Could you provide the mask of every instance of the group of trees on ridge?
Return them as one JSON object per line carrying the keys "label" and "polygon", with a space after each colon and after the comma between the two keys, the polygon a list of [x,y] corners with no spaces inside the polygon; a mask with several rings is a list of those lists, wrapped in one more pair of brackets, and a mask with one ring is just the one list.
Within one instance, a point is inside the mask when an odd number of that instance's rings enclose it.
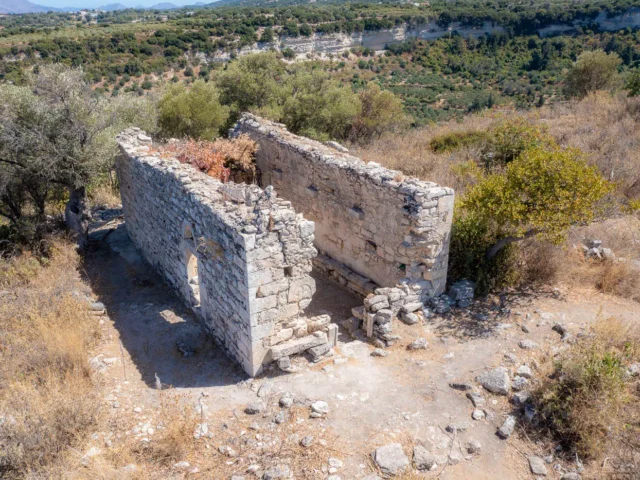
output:
{"label": "group of trees on ridge", "polygon": [[[215,140],[246,110],[285,123],[293,132],[320,138],[367,142],[389,130],[405,128],[408,124],[400,100],[374,83],[357,92],[310,63],[285,64],[275,53],[247,55],[232,63],[212,81],[196,80],[188,90],[184,84],[169,84],[157,103],[153,97],[124,94],[115,98],[95,95],[79,70],[71,70],[61,65],[43,66],[23,86],[7,85],[0,92],[0,215],[9,221],[2,230],[27,238],[43,222],[49,202],[67,201],[66,219],[77,232],[85,234],[88,221],[86,191],[110,171],[115,148],[114,135],[129,125],[137,125],[162,138],[192,138],[201,141]],[[579,150],[561,148],[547,133],[514,120],[489,133],[489,154],[472,162],[469,167],[474,173],[474,186],[464,193],[458,204],[452,239],[452,273],[480,280],[479,275],[496,275],[494,268],[505,260],[512,244],[534,235],[553,242],[561,241],[572,224],[588,222],[597,216],[600,203],[613,189],[594,167],[588,166]],[[613,88],[619,83],[617,56],[599,51],[581,55],[569,74],[570,95],[583,96],[595,90]],[[638,94],[638,80],[635,76],[628,93]],[[442,148],[446,150],[455,144],[444,142]],[[468,137],[472,142],[485,135]]]}

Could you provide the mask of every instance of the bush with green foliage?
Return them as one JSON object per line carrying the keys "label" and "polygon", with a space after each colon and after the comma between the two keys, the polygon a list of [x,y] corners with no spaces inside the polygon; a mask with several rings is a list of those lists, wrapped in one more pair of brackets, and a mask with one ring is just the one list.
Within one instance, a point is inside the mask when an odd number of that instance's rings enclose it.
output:
{"label": "bush with green foliage", "polygon": [[482,162],[482,167],[458,172],[473,177],[470,186],[457,202],[451,240],[449,270],[451,279],[468,278],[478,282],[481,291],[514,283],[518,280],[516,265],[518,241],[534,237],[557,244],[564,240],[570,226],[587,223],[596,218],[602,206],[602,201],[612,190],[612,185],[602,177],[596,168],[588,165],[578,149],[560,147],[543,131],[536,127],[528,127],[518,120],[501,124],[495,131],[495,136],[487,143],[502,154],[493,157],[500,160],[490,163]]}
{"label": "bush with green foliage", "polygon": [[640,95],[640,68],[636,68],[636,69],[629,73],[626,84],[626,89],[630,97],[634,97]]}
{"label": "bush with green foliage", "polygon": [[480,145],[489,141],[490,136],[488,132],[480,131],[455,131],[434,137],[429,143],[430,149],[435,153],[447,153],[464,147]]}
{"label": "bush with green foliage", "polygon": [[618,67],[622,62],[619,56],[615,53],[608,54],[601,50],[583,52],[568,73],[565,82],[565,91],[568,96],[582,98],[591,93],[600,90],[607,90],[618,86],[619,80]]}
{"label": "bush with green foliage", "polygon": [[490,173],[464,195],[459,206],[462,211],[470,213],[481,222],[486,223],[496,241],[486,253],[489,259],[493,258],[501,249],[510,244],[534,236],[556,243],[563,241],[570,226],[592,221],[598,213],[598,204],[612,189],[612,185],[603,178],[595,167],[587,165],[581,152],[577,149],[554,146],[547,148],[538,147],[525,151],[518,157],[508,164],[503,172]]}
{"label": "bush with green foliage", "polygon": [[115,136],[129,126],[135,125],[151,131],[155,129],[155,109],[147,99],[132,95],[109,97],[95,95],[81,70],[68,68],[63,65],[40,66],[37,75],[30,75],[26,86],[4,85],[0,90],[0,215],[17,227],[25,219],[33,215],[35,222],[43,222],[47,203],[53,199],[62,200],[67,198],[67,220],[70,226],[79,236],[80,245],[85,246],[87,230],[86,188],[92,180],[110,169],[117,150]]}
{"label": "bush with green foliage", "polygon": [[385,132],[401,130],[410,124],[410,119],[404,112],[402,101],[388,90],[382,90],[378,84],[370,82],[365,89],[359,92],[358,97],[360,104],[360,111],[353,122],[349,136],[352,141],[360,143],[367,143],[376,138],[378,138]]}
{"label": "bush with green foliage", "polygon": [[380,135],[383,131],[407,125],[408,121],[404,114],[401,101],[390,92],[381,90],[377,85],[371,84],[358,94],[349,86],[332,77],[331,73],[310,63],[297,63],[288,65],[274,52],[245,55],[230,63],[226,69],[218,74],[215,80],[220,90],[222,103],[231,107],[230,123],[235,121],[242,112],[249,111],[272,120],[284,123],[292,132],[323,140],[331,138],[338,139],[350,138],[354,141],[365,142]]}
{"label": "bush with green foliage", "polygon": [[160,129],[160,135],[166,138],[174,137],[179,138],[187,137],[206,140],[212,140],[218,137],[226,124],[229,114],[229,108],[220,104],[218,88],[213,84],[201,80],[196,80],[188,91],[184,84],[175,83],[168,85],[158,104],[158,122]]}

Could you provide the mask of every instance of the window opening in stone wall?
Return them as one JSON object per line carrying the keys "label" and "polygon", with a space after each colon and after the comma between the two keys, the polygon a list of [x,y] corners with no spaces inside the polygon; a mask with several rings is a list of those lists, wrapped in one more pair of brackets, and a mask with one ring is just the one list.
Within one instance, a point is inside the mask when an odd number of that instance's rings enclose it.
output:
{"label": "window opening in stone wall", "polygon": [[200,297],[199,263],[198,259],[190,250],[187,254],[187,272],[188,284],[191,291],[195,306],[199,306],[201,302]]}
{"label": "window opening in stone wall", "polygon": [[284,267],[284,271],[285,277],[292,277],[293,275],[293,267],[291,266],[287,266],[289,267]]}

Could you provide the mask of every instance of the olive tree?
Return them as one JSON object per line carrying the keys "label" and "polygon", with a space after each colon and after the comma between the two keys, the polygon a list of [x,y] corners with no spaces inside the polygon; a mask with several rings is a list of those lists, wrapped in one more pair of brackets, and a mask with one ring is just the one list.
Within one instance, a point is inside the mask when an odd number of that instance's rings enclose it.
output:
{"label": "olive tree", "polygon": [[69,195],[64,215],[69,228],[77,234],[80,247],[85,247],[89,214],[86,203],[86,187],[97,175],[110,169],[116,149],[115,136],[126,127],[134,124],[148,130],[154,130],[155,112],[151,103],[137,95],[108,98],[97,95],[92,91],[80,69],[70,69],[61,65],[41,66],[37,74],[30,75],[26,86],[4,85],[0,89],[0,215],[16,225],[28,212],[40,219],[44,216],[47,202],[54,194],[63,192]]}
{"label": "olive tree", "polygon": [[565,90],[568,96],[582,98],[595,91],[611,89],[618,85],[620,78],[618,72],[618,68],[621,63],[620,57],[615,53],[608,54],[601,50],[583,52],[578,58],[568,73],[565,82]]}
{"label": "olive tree", "polygon": [[206,83],[202,80],[196,80],[189,90],[182,84],[173,84],[168,86],[158,104],[160,134],[165,137],[187,137],[208,140],[213,140],[218,137],[229,116],[229,108],[220,104],[218,90],[213,83]]}

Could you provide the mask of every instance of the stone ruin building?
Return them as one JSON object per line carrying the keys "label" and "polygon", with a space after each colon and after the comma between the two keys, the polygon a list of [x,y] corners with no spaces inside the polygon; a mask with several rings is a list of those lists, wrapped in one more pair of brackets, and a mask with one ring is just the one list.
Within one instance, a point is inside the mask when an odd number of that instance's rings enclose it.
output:
{"label": "stone ruin building", "polygon": [[175,159],[162,157],[151,150],[152,139],[138,129],[129,129],[118,136],[121,153],[116,162],[126,226],[129,236],[144,256],[200,318],[212,336],[252,376],[258,375],[266,364],[274,361],[287,370],[290,356],[307,350],[319,357],[336,344],[337,327],[326,314],[310,318],[305,313],[317,288],[311,274],[313,268],[364,298],[363,306],[354,310],[354,323],[366,330],[368,337],[386,338],[397,315],[409,323],[417,320],[424,302],[445,292],[449,239],[453,210],[454,190],[418,180],[349,155],[347,149],[331,141],[325,144],[291,134],[284,126],[245,113],[230,135],[248,134],[259,146],[256,156],[257,184],[221,182]]}

